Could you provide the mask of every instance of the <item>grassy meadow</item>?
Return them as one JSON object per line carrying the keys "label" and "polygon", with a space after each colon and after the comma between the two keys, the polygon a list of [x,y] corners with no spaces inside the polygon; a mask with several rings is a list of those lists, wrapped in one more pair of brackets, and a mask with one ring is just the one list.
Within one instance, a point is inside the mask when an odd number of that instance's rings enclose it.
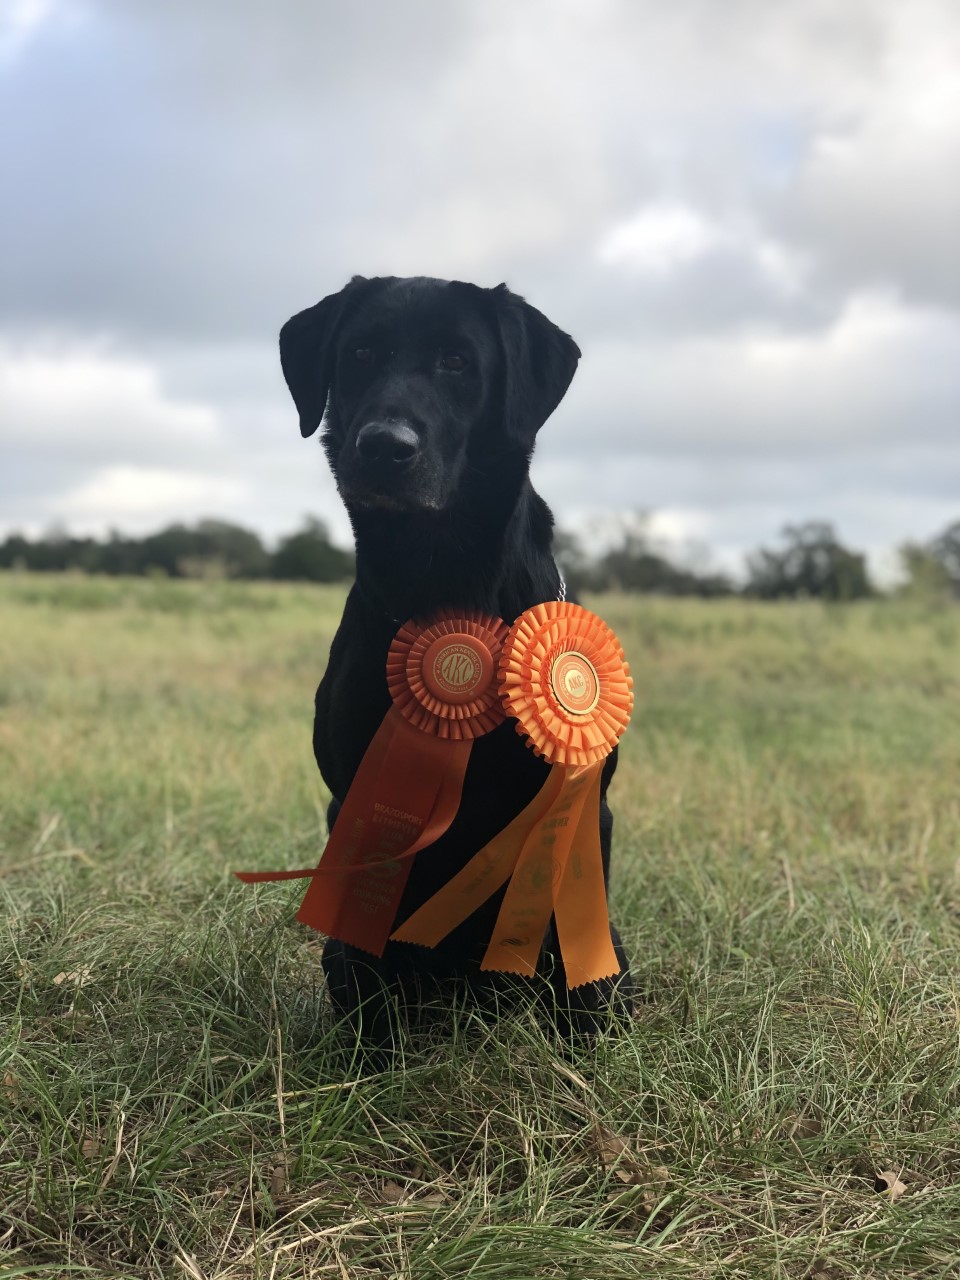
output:
{"label": "grassy meadow", "polygon": [[302,885],[240,886],[231,869],[310,865],[323,845],[325,793],[311,757],[312,698],[344,597],[338,588],[3,575],[0,586],[0,1276],[400,1280],[672,1277],[947,1277],[960,1271],[960,610],[883,602],[843,606],[607,598],[590,602],[620,634],[636,680],[637,708],[611,795],[616,815],[613,909],[630,950],[642,999],[629,1032],[567,1057],[523,1015],[491,1025],[458,1006],[441,1027],[409,1042],[402,1070],[365,1074],[337,1035],[323,997],[318,938],[292,920]]}

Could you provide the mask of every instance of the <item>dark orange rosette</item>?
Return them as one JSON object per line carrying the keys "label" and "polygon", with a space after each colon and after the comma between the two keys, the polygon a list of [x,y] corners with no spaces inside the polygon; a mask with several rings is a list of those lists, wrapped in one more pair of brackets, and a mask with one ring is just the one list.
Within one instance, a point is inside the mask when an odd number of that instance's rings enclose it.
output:
{"label": "dark orange rosette", "polygon": [[507,627],[500,619],[475,612],[443,612],[423,626],[411,621],[401,627],[390,646],[386,667],[387,684],[393,703],[362,759],[317,868],[298,871],[235,874],[246,882],[311,877],[311,882],[297,915],[299,921],[375,955],[381,955],[391,931],[415,853],[439,839],[456,815],[473,740],[499,725],[505,715],[497,683],[498,664]]}
{"label": "dark orange rosette", "polygon": [[615,975],[619,969],[610,934],[599,835],[599,804],[603,763],[627,728],[633,704],[632,683],[619,640],[601,619],[574,603],[550,602],[528,609],[513,625],[504,643],[498,669],[504,709],[533,750],[553,766],[544,786],[528,807],[392,935],[398,940],[433,946],[509,880],[482,968],[532,975],[551,916],[555,919],[568,987]]}

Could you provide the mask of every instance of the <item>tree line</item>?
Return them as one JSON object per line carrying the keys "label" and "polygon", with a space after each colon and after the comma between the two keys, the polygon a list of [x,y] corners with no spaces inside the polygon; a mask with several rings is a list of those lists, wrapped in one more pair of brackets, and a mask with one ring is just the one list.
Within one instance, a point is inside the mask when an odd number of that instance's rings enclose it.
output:
{"label": "tree line", "polygon": [[[747,557],[745,581],[737,583],[729,575],[678,561],[649,534],[648,520],[643,516],[620,519],[600,550],[590,551],[582,538],[567,530],[556,530],[556,558],[573,593],[616,591],[707,597],[739,594],[761,599],[812,597],[837,601],[867,598],[880,594],[869,573],[865,555],[842,545],[832,524],[813,520],[783,528],[779,546],[758,548]],[[39,571],[77,570],[93,574],[123,575],[160,574],[177,578],[230,578],[325,582],[348,581],[354,572],[354,553],[335,545],[324,522],[310,516],[297,531],[282,538],[274,550],[268,550],[256,532],[227,521],[206,518],[191,525],[178,522],[140,539],[114,532],[104,539],[72,536],[60,529],[35,539],[12,533],[0,545],[0,568]],[[900,547],[904,593],[928,597],[960,597],[960,519],[927,542]]]}
{"label": "tree line", "polygon": [[[746,579],[737,584],[729,575],[679,564],[648,535],[643,518],[623,521],[618,536],[599,554],[588,556],[580,539],[560,531],[557,540],[557,558],[574,592],[617,590],[679,596],[690,595],[705,597],[738,594],[758,599],[815,598],[836,601],[863,599],[882,594],[869,573],[865,554],[844,546],[830,522],[810,521],[783,527],[779,546],[758,548],[746,557]],[[903,578],[897,590],[907,595],[960,599],[960,519],[927,543],[902,545],[899,550]]]}
{"label": "tree line", "polygon": [[354,554],[334,544],[323,521],[311,517],[295,532],[281,539],[274,551],[268,551],[256,532],[224,520],[206,518],[191,525],[177,522],[140,539],[113,531],[105,539],[74,537],[60,529],[33,540],[18,534],[9,535],[0,546],[0,568],[40,571],[77,570],[93,574],[122,575],[160,574],[175,578],[217,578],[299,580],[334,582],[349,580],[353,576]]}

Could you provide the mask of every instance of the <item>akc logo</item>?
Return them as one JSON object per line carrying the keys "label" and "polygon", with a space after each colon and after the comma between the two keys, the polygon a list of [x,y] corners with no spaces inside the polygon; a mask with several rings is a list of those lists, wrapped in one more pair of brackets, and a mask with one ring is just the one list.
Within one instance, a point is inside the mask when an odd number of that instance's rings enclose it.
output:
{"label": "akc logo", "polygon": [[482,676],[482,666],[476,654],[465,645],[451,644],[443,648],[436,656],[433,667],[433,677],[438,685],[450,693],[462,694],[470,691],[480,683]]}

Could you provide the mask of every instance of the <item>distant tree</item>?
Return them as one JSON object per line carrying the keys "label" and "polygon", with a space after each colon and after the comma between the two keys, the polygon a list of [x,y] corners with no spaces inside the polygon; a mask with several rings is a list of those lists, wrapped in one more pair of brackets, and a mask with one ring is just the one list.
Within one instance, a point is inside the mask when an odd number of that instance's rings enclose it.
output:
{"label": "distant tree", "polygon": [[228,577],[253,578],[266,576],[270,566],[270,558],[257,534],[240,526],[222,520],[204,519],[191,528],[181,522],[171,525],[143,539],[139,546],[136,573],[159,569],[173,577],[203,576],[207,566]]}
{"label": "distant tree", "polygon": [[31,567],[29,562],[32,548],[32,544],[21,534],[15,533],[8,535],[0,546],[0,568],[25,570]]}
{"label": "distant tree", "polygon": [[239,525],[217,519],[204,519],[197,524],[195,531],[202,545],[201,555],[222,559],[228,576],[239,578],[258,578],[268,576],[271,559],[258,534]]}
{"label": "distant tree", "polygon": [[865,556],[847,549],[839,543],[832,525],[826,522],[810,521],[800,525],[785,527],[782,535],[786,546],[781,550],[759,549],[748,557],[748,580],[744,594],[765,598],[798,597],[807,596],[839,601],[861,598],[875,594],[867,570]]}
{"label": "distant tree", "polygon": [[554,536],[554,555],[572,593],[576,594],[585,590],[708,596],[727,595],[733,592],[733,584],[726,576],[708,571],[704,563],[700,569],[678,565],[657,546],[649,531],[650,519],[643,511],[605,518],[593,527],[594,534],[608,544],[606,550],[591,557],[578,536],[567,530],[557,529]]}
{"label": "distant tree", "polygon": [[953,592],[953,585],[945,568],[933,555],[927,546],[910,543],[905,543],[898,548],[900,561],[904,576],[902,584],[898,588],[900,594],[918,600],[932,601],[949,599]]}
{"label": "distant tree", "polygon": [[270,573],[273,578],[284,580],[305,580],[319,582],[336,582],[351,578],[354,571],[354,558],[352,554],[336,546],[331,542],[325,522],[309,516],[299,531],[282,539],[271,559]]}
{"label": "distant tree", "polygon": [[111,575],[132,575],[142,572],[142,540],[128,538],[111,528],[106,541],[99,545],[97,571]]}
{"label": "distant tree", "polygon": [[642,512],[621,519],[617,541],[600,556],[593,569],[593,581],[597,589],[682,596],[713,596],[730,594],[733,589],[731,582],[722,574],[700,573],[677,564],[657,546],[649,532],[649,517]]}
{"label": "distant tree", "polygon": [[570,594],[576,596],[587,590],[593,589],[595,585],[594,565],[578,536],[574,532],[556,527],[553,538],[553,553],[558,567],[563,576]]}
{"label": "distant tree", "polygon": [[180,564],[196,552],[196,542],[187,526],[182,523],[176,523],[144,538],[139,544],[136,572],[141,573],[160,570],[172,577],[181,577]]}
{"label": "distant tree", "polygon": [[353,555],[333,545],[322,521],[308,520],[301,531],[282,540],[276,555],[270,556],[257,533],[222,519],[203,519],[190,526],[178,522],[142,538],[130,538],[112,529],[106,540],[73,537],[57,526],[35,541],[13,532],[0,543],[0,568],[19,568],[35,571],[59,571],[77,569],[90,573],[134,575],[159,572],[174,577],[288,578],[338,582],[352,575]]}
{"label": "distant tree", "polygon": [[904,574],[904,580],[900,588],[901,593],[914,598],[929,600],[960,598],[960,520],[924,544],[906,543],[899,548],[900,561]]}
{"label": "distant tree", "polygon": [[952,524],[928,544],[929,551],[934,560],[941,566],[952,586],[954,594],[960,597],[960,519]]}
{"label": "distant tree", "polygon": [[73,568],[86,568],[96,561],[98,543],[94,539],[88,538],[81,539],[71,538],[61,526],[53,526],[39,539],[32,541],[19,534],[11,534],[0,546],[0,567],[19,568],[35,571],[61,571]]}

